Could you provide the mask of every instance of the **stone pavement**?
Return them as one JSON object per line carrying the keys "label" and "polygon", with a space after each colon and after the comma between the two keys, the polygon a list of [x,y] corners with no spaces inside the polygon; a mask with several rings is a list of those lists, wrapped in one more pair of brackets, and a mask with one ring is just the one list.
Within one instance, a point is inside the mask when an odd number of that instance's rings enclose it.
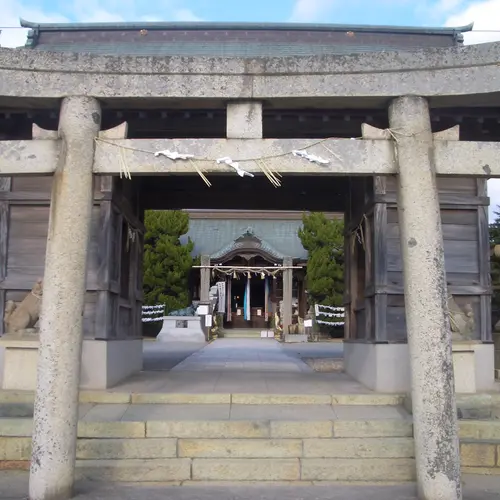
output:
{"label": "stone pavement", "polygon": [[318,357],[342,359],[343,345],[338,343],[282,344],[272,339],[251,339],[247,338],[229,339],[222,338],[204,346],[194,345],[164,344],[153,342],[144,342],[144,371],[109,390],[115,392],[140,392],[191,393],[255,393],[296,394],[369,393],[372,392],[343,373],[316,373],[301,358],[318,358]]}
{"label": "stone pavement", "polygon": [[152,340],[144,340],[143,345],[143,369],[146,371],[168,371],[194,353],[206,346],[205,342],[201,343],[191,342],[173,342],[165,343]]}
{"label": "stone pavement", "polygon": [[[135,483],[134,485],[91,482],[81,482],[77,484],[75,500],[163,500],[167,499],[172,500],[367,500],[417,500],[416,491],[414,484],[404,484],[387,486],[371,485],[344,485],[340,484],[318,485],[271,486],[258,484],[248,485],[239,484],[225,485],[173,486]],[[498,500],[500,488],[500,476],[464,476],[464,500]],[[26,500],[28,491],[28,474],[24,472],[13,472],[0,472],[0,499],[5,500]]]}

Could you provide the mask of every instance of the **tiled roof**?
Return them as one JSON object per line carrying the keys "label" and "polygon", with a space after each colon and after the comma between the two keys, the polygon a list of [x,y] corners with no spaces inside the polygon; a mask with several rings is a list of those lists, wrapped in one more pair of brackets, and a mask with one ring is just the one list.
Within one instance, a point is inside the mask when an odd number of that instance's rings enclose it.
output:
{"label": "tiled roof", "polygon": [[303,248],[297,233],[302,224],[302,220],[259,220],[246,218],[229,220],[213,219],[191,219],[189,232],[181,238],[182,243],[186,241],[189,236],[195,245],[193,255],[212,255],[224,252],[232,246],[235,240],[240,237],[250,228],[258,239],[262,240],[264,249],[273,254],[292,257],[296,259],[307,259],[307,251]]}
{"label": "tiled roof", "polygon": [[472,25],[454,28],[432,28],[392,26],[371,26],[283,23],[276,24],[260,23],[105,23],[64,24],[35,23],[21,20],[21,26],[31,28],[26,46],[37,50],[83,52],[113,55],[176,56],[239,57],[272,57],[332,55],[365,52],[397,50],[414,50],[425,47],[441,47],[454,45],[462,41],[462,33],[472,29]]}

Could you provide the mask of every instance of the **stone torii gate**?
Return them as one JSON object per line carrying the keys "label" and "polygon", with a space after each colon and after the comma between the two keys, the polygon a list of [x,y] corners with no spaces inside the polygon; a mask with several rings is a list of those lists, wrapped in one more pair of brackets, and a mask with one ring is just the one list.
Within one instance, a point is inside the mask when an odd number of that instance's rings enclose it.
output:
{"label": "stone torii gate", "polygon": [[[325,58],[296,58],[292,61],[235,61],[222,71],[214,61],[194,58],[189,64],[171,57],[168,61],[131,61],[99,56],[79,56],[78,66],[63,56],[0,50],[0,96],[12,98],[62,98],[58,136],[48,133],[45,139],[0,142],[0,176],[54,175],[44,281],[30,485],[31,500],[65,499],[71,496],[74,474],[85,276],[94,175],[118,175],[125,167],[131,175],[196,174],[195,164],[155,157],[146,151],[170,150],[211,158],[230,157],[236,160],[266,157],[267,166],[284,174],[303,172],[314,175],[360,175],[397,176],[401,247],[403,257],[407,331],[411,362],[412,392],[418,483],[421,497],[430,500],[458,500],[462,497],[450,330],[448,318],[443,242],[436,175],[500,177],[500,143],[458,142],[457,130],[432,135],[428,99],[433,96],[498,92],[500,43],[483,48],[433,50],[413,55],[386,54],[334,57],[325,65]],[[326,167],[283,153],[301,149],[310,141],[295,139],[262,139],[261,112],[261,99],[280,97],[385,96],[390,102],[388,131],[365,127],[363,140],[328,139],[320,155],[331,161]],[[179,98],[217,95],[226,99],[253,99],[251,104],[243,103],[228,107],[228,139],[144,140],[108,139],[100,141],[101,99],[112,97],[139,98],[147,87],[148,97],[166,97]],[[234,172],[230,166],[207,162],[198,164],[205,172]],[[240,162],[249,173],[262,172],[255,161]],[[211,83],[206,89],[199,83],[211,73]],[[283,84],[293,76],[293,84]]]}

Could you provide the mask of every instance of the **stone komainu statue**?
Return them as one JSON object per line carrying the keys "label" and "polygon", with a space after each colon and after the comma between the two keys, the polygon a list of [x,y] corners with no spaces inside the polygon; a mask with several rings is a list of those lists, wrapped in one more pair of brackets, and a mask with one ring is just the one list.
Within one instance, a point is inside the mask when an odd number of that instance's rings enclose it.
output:
{"label": "stone komainu statue", "polygon": [[39,319],[40,315],[41,300],[43,293],[43,282],[40,278],[35,284],[30,292],[18,306],[14,301],[7,301],[5,308],[4,321],[5,329],[5,333],[9,334],[20,333],[27,331],[33,330]]}

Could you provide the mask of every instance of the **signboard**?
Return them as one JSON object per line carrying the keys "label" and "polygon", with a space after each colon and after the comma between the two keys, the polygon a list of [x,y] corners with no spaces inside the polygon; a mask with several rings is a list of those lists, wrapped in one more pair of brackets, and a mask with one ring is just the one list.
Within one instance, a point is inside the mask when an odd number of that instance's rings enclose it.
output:
{"label": "signboard", "polygon": [[200,315],[207,315],[209,312],[209,306],[207,305],[199,305],[197,309],[197,314]]}

